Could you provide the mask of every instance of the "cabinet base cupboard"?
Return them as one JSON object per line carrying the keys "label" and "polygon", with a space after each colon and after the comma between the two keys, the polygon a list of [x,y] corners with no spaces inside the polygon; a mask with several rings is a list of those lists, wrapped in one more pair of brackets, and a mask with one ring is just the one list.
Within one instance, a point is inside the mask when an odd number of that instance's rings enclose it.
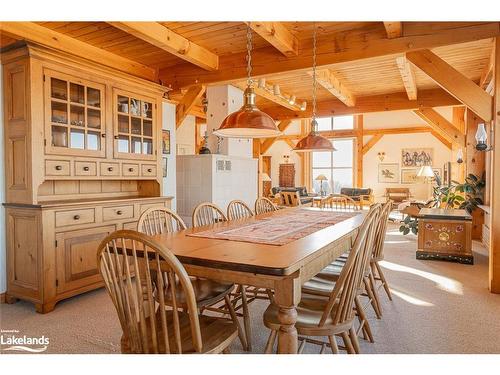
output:
{"label": "cabinet base cupboard", "polygon": [[98,244],[107,234],[120,229],[136,229],[136,223],[141,213],[150,206],[170,207],[171,197],[161,197],[163,179],[161,167],[161,100],[167,89],[162,86],[66,53],[29,43],[2,53],[6,181],[7,282],[6,302],[11,303],[20,298],[33,302],[38,312],[45,313],[52,311],[57,301],[103,286],[97,269],[96,254]]}

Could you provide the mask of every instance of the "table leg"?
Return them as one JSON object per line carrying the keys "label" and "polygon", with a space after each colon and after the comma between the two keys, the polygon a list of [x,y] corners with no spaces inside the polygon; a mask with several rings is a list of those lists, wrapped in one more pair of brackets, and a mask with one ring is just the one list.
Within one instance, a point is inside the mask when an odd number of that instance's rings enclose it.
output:
{"label": "table leg", "polygon": [[290,278],[276,282],[275,289],[275,302],[279,307],[278,319],[281,325],[280,329],[278,332],[278,354],[297,354],[298,342],[297,332],[295,325],[297,318],[296,304],[300,301],[300,286],[299,279],[294,279]]}

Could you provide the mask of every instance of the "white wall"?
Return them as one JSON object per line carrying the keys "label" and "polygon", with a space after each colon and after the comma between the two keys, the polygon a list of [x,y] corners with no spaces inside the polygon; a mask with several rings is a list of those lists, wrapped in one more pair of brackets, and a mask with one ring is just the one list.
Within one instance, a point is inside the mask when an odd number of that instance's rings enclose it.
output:
{"label": "white wall", "polygon": [[[172,147],[176,147],[176,150],[179,150],[179,154],[191,155],[195,154],[196,145],[195,144],[195,117],[189,114],[184,120],[177,130],[173,130],[176,134],[176,139],[177,143],[171,142]],[[174,119],[175,117],[175,108],[174,110]]]}
{"label": "white wall", "polygon": [[[3,120],[4,122],[3,107],[3,94],[2,75],[0,72],[0,148],[1,152],[0,161],[0,204],[5,202],[5,168],[4,162],[5,158],[4,151],[4,127]],[[2,204],[0,207],[0,293],[4,293],[6,290],[6,241],[5,236],[6,232],[5,221],[5,210]]]}
{"label": "white wall", "polygon": [[[385,135],[364,155],[363,162],[363,185],[374,189],[374,194],[377,201],[384,201],[383,196],[387,187],[408,187],[415,199],[427,200],[430,196],[432,191],[430,186],[424,183],[414,184],[392,184],[378,182],[378,168],[380,161],[377,155],[380,152],[385,152],[385,157],[382,163],[397,163],[400,167],[400,172],[399,181],[401,176],[401,149],[406,148],[433,148],[433,168],[440,168],[442,174],[443,165],[447,162],[452,161],[452,152],[430,133],[416,133],[412,134],[405,134]],[[410,111],[394,111],[396,112],[366,114],[364,117],[364,129],[375,129],[410,126],[415,125],[420,126],[426,123]],[[451,108],[439,108],[438,111],[446,118],[451,121],[452,112]],[[364,144],[372,137],[370,136],[364,136]]]}
{"label": "white wall", "polygon": [[176,128],[175,124],[176,112],[176,107],[174,103],[163,102],[162,107],[162,128],[165,130],[170,130],[170,141],[171,147],[169,155],[161,155],[167,158],[167,177],[163,179],[163,189],[162,196],[172,196],[174,197],[171,203],[171,208],[176,211]]}

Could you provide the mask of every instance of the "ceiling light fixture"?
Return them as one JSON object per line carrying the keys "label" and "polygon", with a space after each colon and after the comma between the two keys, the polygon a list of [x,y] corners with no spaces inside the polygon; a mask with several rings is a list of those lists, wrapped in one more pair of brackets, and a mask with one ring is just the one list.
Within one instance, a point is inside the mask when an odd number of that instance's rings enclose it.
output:
{"label": "ceiling light fixture", "polygon": [[256,95],[253,86],[253,81],[251,78],[251,69],[252,32],[248,22],[247,31],[247,86],[244,92],[244,104],[239,110],[230,114],[224,119],[219,128],[212,133],[217,136],[229,138],[266,138],[279,136],[281,133],[273,119],[267,114],[259,110],[255,103]]}
{"label": "ceiling light fixture", "polygon": [[318,133],[318,124],[316,120],[316,88],[317,84],[316,79],[316,25],[314,22],[313,27],[314,28],[313,35],[313,79],[312,112],[311,129],[310,133],[299,141],[293,151],[299,152],[322,151],[337,151],[333,146],[332,142]]}

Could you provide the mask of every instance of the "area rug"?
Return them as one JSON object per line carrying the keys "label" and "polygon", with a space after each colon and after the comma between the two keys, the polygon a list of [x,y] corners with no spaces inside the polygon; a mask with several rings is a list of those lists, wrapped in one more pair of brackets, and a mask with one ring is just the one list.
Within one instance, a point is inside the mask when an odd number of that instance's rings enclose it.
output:
{"label": "area rug", "polygon": [[257,217],[253,220],[249,222],[240,222],[236,221],[222,227],[217,227],[202,231],[188,234],[188,236],[237,241],[281,246],[304,237],[322,229],[336,224],[360,214],[359,212],[317,211],[305,209],[288,209],[277,212],[270,217],[265,217],[261,218]]}

